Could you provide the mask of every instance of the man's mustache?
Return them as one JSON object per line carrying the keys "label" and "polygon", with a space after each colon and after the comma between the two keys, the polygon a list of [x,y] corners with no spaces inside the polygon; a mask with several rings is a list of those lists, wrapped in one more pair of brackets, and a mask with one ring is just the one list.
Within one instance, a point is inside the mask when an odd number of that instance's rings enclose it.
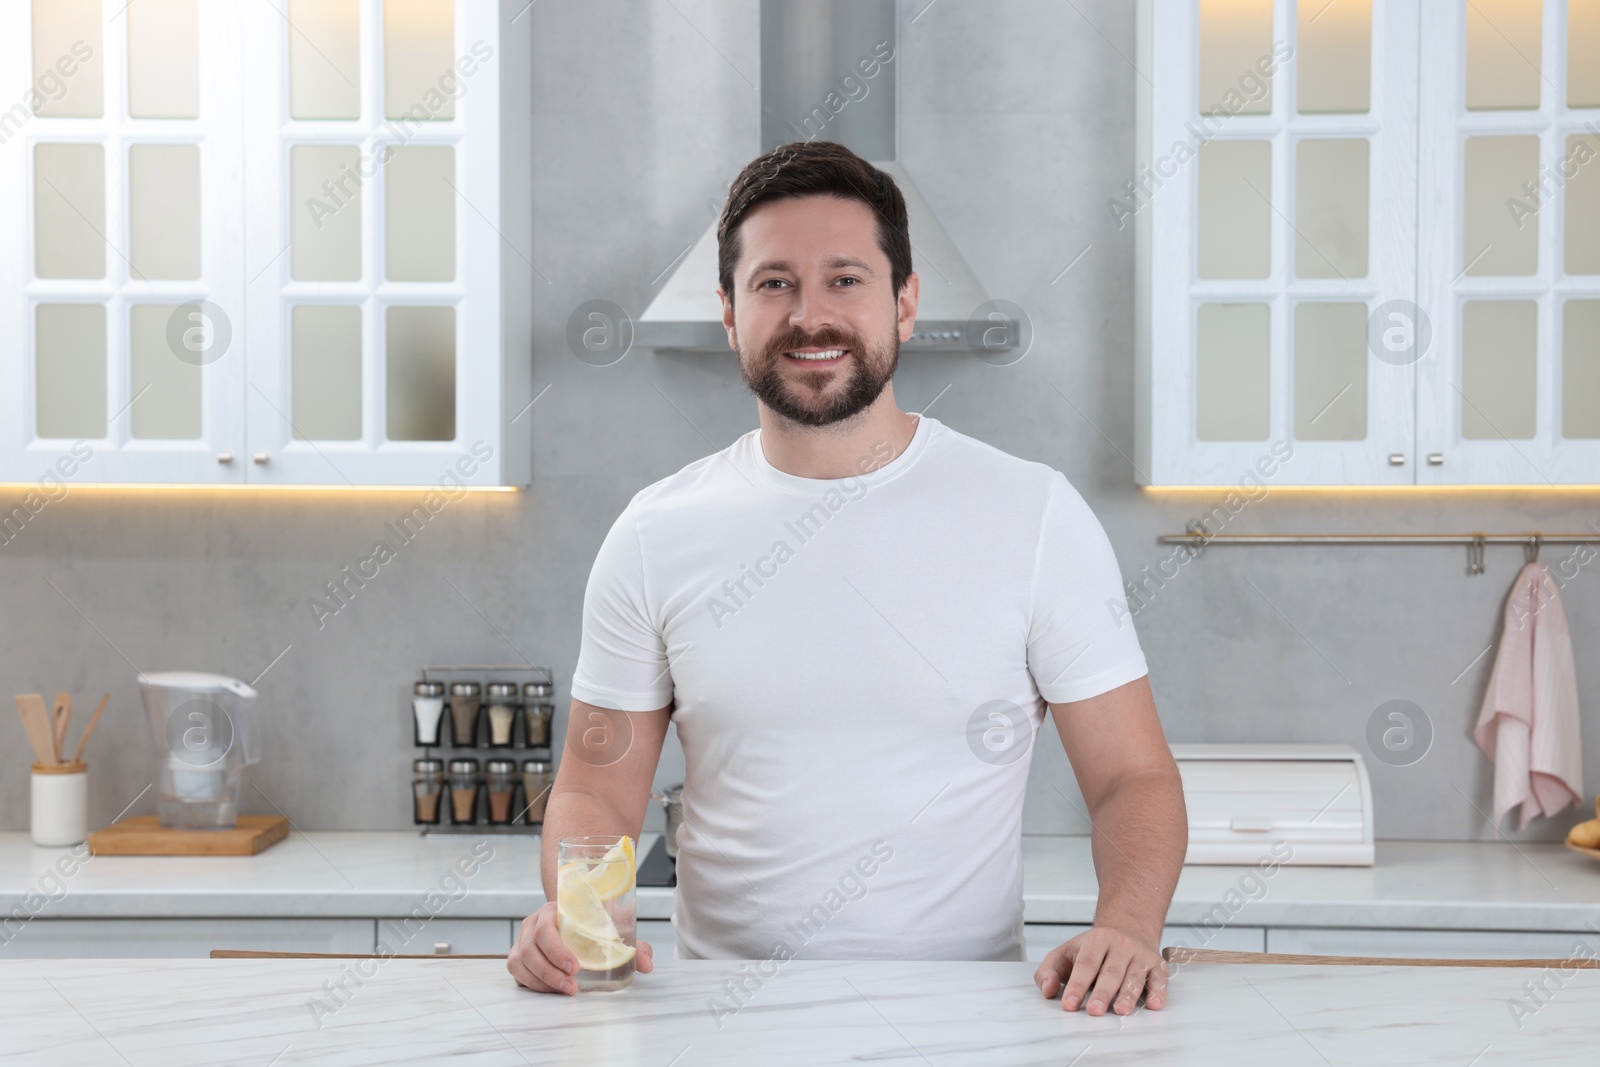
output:
{"label": "man's mustache", "polygon": [[777,356],[789,351],[807,348],[847,348],[858,352],[858,337],[835,329],[829,329],[810,335],[798,332],[791,332],[776,339],[766,347],[766,356]]}

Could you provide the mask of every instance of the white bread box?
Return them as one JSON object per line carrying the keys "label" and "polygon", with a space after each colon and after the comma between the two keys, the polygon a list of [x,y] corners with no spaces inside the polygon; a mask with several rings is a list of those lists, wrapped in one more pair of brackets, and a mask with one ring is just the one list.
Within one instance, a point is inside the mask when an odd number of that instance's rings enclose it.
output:
{"label": "white bread box", "polygon": [[1363,760],[1355,748],[1340,744],[1171,744],[1171,748],[1181,774],[1188,816],[1189,838],[1185,864],[1258,864],[1264,860],[1296,865],[1372,865],[1374,861],[1374,829],[1370,781]]}

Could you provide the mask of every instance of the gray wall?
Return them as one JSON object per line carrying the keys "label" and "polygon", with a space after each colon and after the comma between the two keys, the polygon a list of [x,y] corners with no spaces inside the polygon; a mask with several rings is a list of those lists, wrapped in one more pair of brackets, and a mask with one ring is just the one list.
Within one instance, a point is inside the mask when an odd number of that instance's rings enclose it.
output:
{"label": "gray wall", "polygon": [[[582,364],[565,347],[566,317],[583,301],[606,298],[637,314],[653,292],[652,282],[712,218],[706,204],[758,149],[756,4],[751,0],[545,0],[529,10],[538,40],[534,98],[536,244],[534,389],[550,388],[536,407],[532,491],[454,503],[321,630],[306,603],[412,502],[407,494],[244,496],[198,492],[72,491],[0,550],[0,674],[10,692],[72,690],[81,706],[108,689],[114,698],[90,750],[93,824],[106,823],[148,783],[152,761],[132,679],[137,669],[205,668],[250,679],[290,647],[259,683],[271,717],[268,758],[246,790],[249,811],[283,810],[303,829],[407,826],[408,686],[419,663],[528,657],[555,665],[561,709],[578,647],[582,590],[597,544],[632,493],[757,425],[733,357],[634,353],[608,369]],[[1133,487],[1133,231],[1117,232],[1105,204],[1133,169],[1133,5],[1118,0],[910,0],[901,9],[902,160],[991,294],[1025,306],[1038,332],[1031,354],[1007,369],[946,355],[904,357],[895,385],[900,402],[1009,452],[1059,467],[1099,512],[1130,578],[1169,553],[1155,539],[1222,501],[1224,493],[1148,493]],[[1487,840],[1492,768],[1470,741],[1489,668],[1503,596],[1522,560],[1519,548],[1490,548],[1487,576],[1467,577],[1463,551],[1449,548],[1213,548],[1160,589],[1136,618],[1169,737],[1182,741],[1340,741],[1364,749],[1367,720],[1386,700],[1412,700],[1432,719],[1434,746],[1419,763],[1397,768],[1370,758],[1380,836]],[[1442,492],[1414,495],[1274,492],[1233,519],[1229,531],[1581,530],[1595,516],[1594,495]],[[1027,820],[1029,832],[1085,832],[1072,775],[1052,729],[1035,751]],[[1600,683],[1585,653],[1600,636],[1600,584],[1588,566],[1564,587],[1586,706],[1600,704]],[[28,779],[21,726],[9,712],[0,724],[9,758],[0,762],[0,826],[26,828]],[[1570,813],[1511,836],[1556,839],[1577,815]],[[1590,727],[1585,760],[1590,788],[1600,783],[1600,733]],[[682,758],[673,740],[656,781],[681,780]]]}

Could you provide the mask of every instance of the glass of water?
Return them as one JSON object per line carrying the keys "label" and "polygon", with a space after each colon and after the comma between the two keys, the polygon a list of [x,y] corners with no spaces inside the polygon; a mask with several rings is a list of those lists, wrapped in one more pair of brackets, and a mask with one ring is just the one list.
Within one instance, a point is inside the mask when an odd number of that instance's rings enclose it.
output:
{"label": "glass of water", "polygon": [[635,968],[636,942],[636,864],[633,838],[623,835],[589,835],[561,839],[558,843],[558,928],[563,941],[577,956],[579,967],[576,978],[578,991],[617,991],[630,986]]}

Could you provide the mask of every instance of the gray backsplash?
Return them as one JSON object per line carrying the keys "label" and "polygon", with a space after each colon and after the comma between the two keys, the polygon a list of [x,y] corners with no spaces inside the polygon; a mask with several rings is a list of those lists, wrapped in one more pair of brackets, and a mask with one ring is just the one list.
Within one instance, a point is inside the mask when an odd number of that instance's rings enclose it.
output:
{"label": "gray backsplash", "polygon": [[[576,360],[564,341],[569,313],[587,300],[608,299],[637,314],[663,271],[706,226],[729,178],[757,151],[757,4],[752,0],[550,0],[527,10],[537,36],[534,99],[536,242],[534,389],[534,481],[529,493],[480,495],[449,506],[320,629],[308,601],[370,549],[416,494],[79,491],[51,504],[0,550],[0,673],[9,692],[72,690],[83,715],[106,689],[113,701],[90,747],[92,826],[105,823],[141,794],[153,766],[133,678],[135,669],[208,669],[252,680],[281,654],[260,681],[269,725],[266,762],[251,773],[245,810],[286,813],[300,829],[397,829],[409,826],[407,689],[420,663],[532,658],[556,668],[558,727],[564,727],[585,579],[600,539],[632,493],[757,425],[732,355],[659,355],[641,349],[605,369]],[[939,354],[904,358],[894,385],[899,402],[1000,448],[1060,468],[1095,507],[1130,579],[1171,552],[1156,539],[1223,501],[1225,493],[1147,493],[1134,487],[1133,227],[1118,231],[1107,204],[1134,169],[1134,6],[1124,0],[908,0],[901,8],[901,159],[989,292],[1024,306],[1037,329],[1032,352],[1010,368]],[[1488,840],[1492,769],[1470,740],[1486,681],[1503,597],[1523,558],[1518,548],[1489,548],[1487,575],[1468,578],[1464,551],[1450,548],[1213,547],[1160,588],[1136,619],[1169,738],[1179,741],[1323,741],[1365,746],[1367,719],[1386,700],[1409,699],[1425,710],[1436,730],[1431,752],[1411,767],[1369,760],[1380,837]],[[1275,492],[1243,509],[1229,531],[1579,530],[1596,517],[1595,496],[1511,492],[1414,495]],[[1072,772],[1048,722],[1032,760],[1026,831],[1086,833]],[[1585,706],[1600,705],[1600,683],[1586,654],[1600,636],[1600,585],[1590,564],[1564,586]],[[9,712],[0,726],[10,757],[0,763],[0,827],[27,828],[28,775],[22,726]],[[1582,812],[1537,822],[1514,839],[1557,839]],[[1590,727],[1585,758],[1591,792],[1600,781],[1600,732]],[[681,780],[682,753],[671,738],[656,782]],[[147,793],[130,810],[153,812]],[[1546,548],[1552,565],[1571,550]]]}

